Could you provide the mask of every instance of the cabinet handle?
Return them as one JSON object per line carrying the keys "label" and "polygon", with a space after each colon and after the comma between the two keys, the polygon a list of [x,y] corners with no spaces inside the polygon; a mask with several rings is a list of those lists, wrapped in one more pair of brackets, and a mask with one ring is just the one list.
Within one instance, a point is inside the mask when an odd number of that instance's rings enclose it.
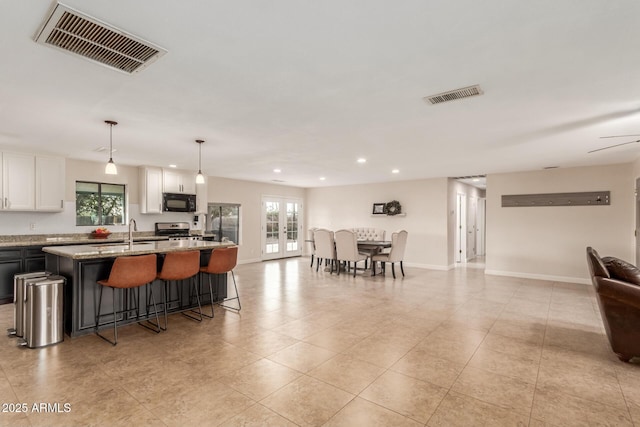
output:
{"label": "cabinet handle", "polygon": [[161,214],[162,210],[162,204],[159,204],[159,211]]}
{"label": "cabinet handle", "polygon": [[61,204],[60,205],[62,210],[64,208],[64,204],[63,206],[64,201],[65,200],[61,199]]}

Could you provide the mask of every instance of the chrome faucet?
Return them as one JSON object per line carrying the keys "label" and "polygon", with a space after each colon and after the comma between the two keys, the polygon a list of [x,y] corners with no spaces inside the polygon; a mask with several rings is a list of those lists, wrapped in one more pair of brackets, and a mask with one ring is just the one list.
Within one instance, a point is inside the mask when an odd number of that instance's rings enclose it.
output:
{"label": "chrome faucet", "polygon": [[[136,219],[131,218],[129,222],[129,244],[130,246],[133,245],[133,231],[136,231],[137,231],[137,224],[135,220]],[[133,226],[133,230],[132,229],[132,224]]]}

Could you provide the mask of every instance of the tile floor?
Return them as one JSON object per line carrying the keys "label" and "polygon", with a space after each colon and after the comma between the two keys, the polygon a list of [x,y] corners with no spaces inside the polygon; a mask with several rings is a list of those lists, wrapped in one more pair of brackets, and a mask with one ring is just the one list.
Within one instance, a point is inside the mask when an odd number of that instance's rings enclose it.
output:
{"label": "tile floor", "polygon": [[[27,413],[0,412],[0,425],[67,426],[79,425],[130,426],[252,426],[531,426],[640,425],[640,363],[621,364],[609,349],[591,286],[490,276],[475,268],[440,271],[406,268],[406,278],[336,276],[310,269],[308,257],[237,266],[236,275],[241,292],[243,309],[240,315],[217,307],[215,319],[196,323],[176,314],[169,319],[169,331],[156,335],[136,325],[122,328],[116,348],[92,335],[68,340],[53,347],[33,350],[15,347],[15,338],[0,338],[0,401],[4,411],[16,410],[11,404],[27,403]],[[12,305],[0,306],[0,327],[11,327]],[[32,404],[60,404],[60,412],[36,411]],[[64,412],[64,403],[70,404],[70,412]]]}

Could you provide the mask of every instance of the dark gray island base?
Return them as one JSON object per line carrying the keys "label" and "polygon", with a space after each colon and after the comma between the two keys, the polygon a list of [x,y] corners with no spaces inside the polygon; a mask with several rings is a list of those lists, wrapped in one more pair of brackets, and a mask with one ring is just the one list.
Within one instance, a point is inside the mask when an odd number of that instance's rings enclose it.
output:
{"label": "dark gray island base", "polygon": [[[158,257],[158,272],[161,268],[165,253],[174,251],[199,250],[201,266],[207,266],[212,249],[233,245],[214,242],[180,241],[178,242],[157,242],[115,246],[103,245],[103,250],[96,250],[100,245],[89,248],[85,246],[44,247],[46,270],[65,277],[67,281],[64,293],[64,322],[65,332],[72,337],[93,333],[100,286],[96,281],[108,278],[115,257],[156,253]],[[182,309],[190,307],[197,307],[195,296],[189,294],[188,282],[170,286],[171,293],[169,299],[176,299],[180,296],[183,303]],[[227,291],[227,275],[212,275],[213,291],[217,293],[217,300],[225,299]],[[103,315],[112,311],[113,297],[112,292],[103,292],[101,324],[113,321],[113,316]],[[133,300],[128,292],[124,290],[122,298],[116,291],[116,311],[135,307],[138,289]],[[149,286],[140,289],[140,318],[154,317],[152,313],[147,313],[146,303],[149,299]],[[208,293],[208,277],[199,275],[195,278],[205,293],[201,298],[201,304],[206,305],[211,303]],[[156,280],[152,283],[153,295],[157,304],[162,301],[164,282]],[[118,315],[118,325],[124,325],[136,321],[135,313]],[[180,311],[181,307],[170,307],[169,312]]]}

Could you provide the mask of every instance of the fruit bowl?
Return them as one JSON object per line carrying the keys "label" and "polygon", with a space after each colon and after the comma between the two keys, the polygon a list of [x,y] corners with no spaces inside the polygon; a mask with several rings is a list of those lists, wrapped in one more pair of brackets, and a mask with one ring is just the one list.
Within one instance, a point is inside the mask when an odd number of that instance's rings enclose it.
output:
{"label": "fruit bowl", "polygon": [[91,237],[97,239],[104,239],[108,237],[111,233],[111,232],[105,229],[98,229],[91,232]]}

